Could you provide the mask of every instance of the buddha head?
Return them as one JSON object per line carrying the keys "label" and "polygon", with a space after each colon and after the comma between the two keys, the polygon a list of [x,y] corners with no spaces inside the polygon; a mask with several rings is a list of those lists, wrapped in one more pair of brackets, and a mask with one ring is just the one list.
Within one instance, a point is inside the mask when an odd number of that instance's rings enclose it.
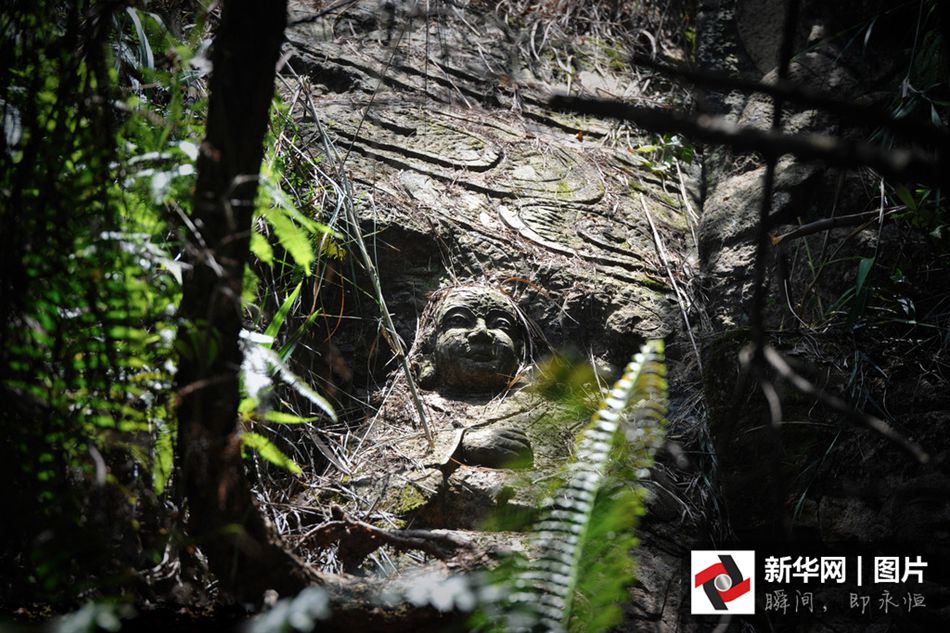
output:
{"label": "buddha head", "polygon": [[428,357],[422,364],[422,381],[451,391],[478,393],[499,393],[511,382],[525,358],[525,330],[522,319],[513,301],[499,291],[483,286],[460,286],[445,290],[436,298],[431,315],[431,332],[424,350]]}

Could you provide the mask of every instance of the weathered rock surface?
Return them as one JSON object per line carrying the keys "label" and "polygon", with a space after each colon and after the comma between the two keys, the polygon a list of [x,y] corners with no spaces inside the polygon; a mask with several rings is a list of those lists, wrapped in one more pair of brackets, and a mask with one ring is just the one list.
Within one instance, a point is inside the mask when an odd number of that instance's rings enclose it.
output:
{"label": "weathered rock surface", "polygon": [[[782,425],[772,427],[766,400],[746,380],[738,359],[748,340],[756,232],[765,167],[761,157],[704,147],[700,223],[692,222],[676,173],[639,149],[655,140],[626,125],[551,112],[543,104],[555,91],[638,100],[649,98],[624,61],[633,42],[578,37],[563,48],[540,45],[537,31],[525,33],[479,4],[446,7],[437,19],[359,1],[323,11],[294,2],[285,101],[330,181],[342,161],[353,182],[359,214],[398,333],[409,347],[416,342],[429,295],[440,288],[474,281],[505,290],[532,324],[533,361],[550,348],[576,347],[609,377],[645,338],[662,336],[672,343],[674,437],[682,440],[693,463],[685,471],[670,458],[653,469],[650,506],[624,630],[683,630],[711,628],[717,623],[688,617],[688,549],[731,541],[750,547],[912,546],[946,568],[948,555],[946,473],[948,390],[944,343],[917,323],[939,323],[950,287],[946,259],[918,230],[906,225],[855,225],[788,240],[772,249],[765,320],[770,342],[820,389],[843,394],[925,448],[935,459],[923,466],[878,433],[852,425],[769,373],[782,403]],[[464,462],[463,437],[469,432],[471,455],[496,444],[488,428],[499,422],[522,429],[532,446],[533,471],[543,478],[569,454],[574,430],[555,407],[518,385],[503,399],[423,389],[436,433],[436,449],[430,452],[407,399],[385,402],[397,375],[364,274],[356,268],[335,295],[321,294],[327,314],[341,315],[332,339],[351,366],[355,397],[381,408],[369,436],[348,440],[356,496],[337,498],[354,511],[392,522],[467,531],[494,545],[519,544],[518,535],[487,531],[483,519],[502,508],[529,512],[533,502],[514,470]],[[884,11],[883,3],[867,0],[845,10],[828,3],[804,1],[789,78],[861,103],[883,103],[902,63],[901,11],[860,51],[848,16]],[[774,79],[784,1],[699,0],[696,7],[698,66],[768,81]],[[785,157],[777,165],[769,229],[775,236],[816,219],[882,209],[881,181],[864,170],[845,172]],[[693,287],[705,304],[688,306],[702,346],[702,399],[689,390],[692,361],[666,264],[688,289],[690,262],[698,261],[703,277]],[[771,99],[708,90],[697,99],[699,107],[749,127],[771,126]],[[814,109],[785,106],[783,130],[865,138],[872,132]],[[945,615],[946,579],[927,585],[936,602],[934,610],[899,623],[919,631]],[[734,620],[731,630],[827,630],[820,621],[767,622]],[[859,311],[855,299],[855,262],[873,257],[873,294]],[[651,222],[665,245],[670,261],[658,258]],[[835,614],[827,626],[848,631],[847,615]],[[917,341],[911,350],[900,347],[911,332]],[[871,306],[886,317],[870,318],[863,308]],[[367,408],[353,405],[352,418],[363,416]]]}
{"label": "weathered rock surface", "polygon": [[[613,362],[623,361],[644,336],[666,335],[676,328],[666,296],[666,276],[656,256],[645,206],[665,238],[675,245],[682,239],[687,221],[677,186],[653,176],[633,150],[648,139],[632,134],[627,143],[604,143],[606,133],[616,134],[607,123],[548,112],[543,106],[544,98],[567,85],[544,85],[527,69],[512,77],[507,59],[511,46],[498,46],[516,35],[500,27],[493,15],[471,8],[457,19],[451,14],[389,35],[372,6],[358,4],[339,16],[292,28],[288,33],[295,50],[291,65],[309,79],[308,88],[327,131],[364,195],[363,218],[373,223],[384,286],[396,295],[407,285],[415,285],[416,304],[444,278],[518,278],[535,284],[549,300],[531,302],[531,316],[561,340],[581,336],[578,346],[604,340],[604,323],[620,309],[630,330],[609,345]],[[298,107],[299,119],[314,148],[323,145],[307,114]],[[409,327],[415,318],[409,313],[403,322]],[[404,328],[407,341],[413,338],[411,327]],[[572,91],[586,90],[575,82]],[[559,333],[549,324],[560,322]]]}
{"label": "weathered rock surface", "polygon": [[[395,15],[390,23],[374,2],[358,2],[321,14],[303,3],[292,4],[289,66],[300,79],[289,81],[282,91],[308,145],[334,179],[334,162],[343,160],[353,183],[361,225],[379,270],[383,291],[399,333],[408,346],[416,345],[429,294],[445,286],[475,281],[502,289],[516,302],[531,326],[532,361],[553,349],[574,348],[589,356],[609,381],[644,339],[665,336],[677,356],[682,342],[679,312],[664,263],[658,258],[651,222],[665,245],[672,269],[678,271],[690,221],[675,170],[655,152],[638,150],[656,140],[627,126],[552,112],[543,105],[553,92],[647,98],[630,81],[626,41],[605,42],[591,36],[574,42],[573,72],[559,71],[558,50],[550,46],[521,58],[525,34],[503,23],[487,6],[446,7],[437,17]],[[424,389],[422,399],[432,416],[437,448],[429,451],[403,387],[396,386],[399,397],[382,397],[367,440],[354,443],[346,485],[360,494],[334,499],[355,513],[382,513],[397,524],[467,530],[486,527],[485,519],[499,511],[531,512],[542,485],[523,485],[526,473],[543,482],[570,456],[575,432],[584,424],[519,385],[502,398],[482,397]],[[633,589],[630,627],[645,619],[674,627],[684,613],[682,558],[705,520],[693,493],[684,492],[687,475],[669,470],[664,488],[654,487],[658,506],[666,507],[646,528],[639,584]],[[328,312],[360,317],[342,322],[333,339],[344,357],[352,360],[353,382],[367,399],[378,385],[382,395],[397,377],[388,349],[377,333],[377,308],[361,288],[370,287],[360,272]],[[524,431],[530,441],[534,461],[530,471],[473,465],[477,452],[498,442],[481,430],[496,423]],[[695,420],[684,413],[673,434],[693,435]],[[323,155],[328,144],[333,146],[336,160]],[[497,533],[511,545],[519,538]]]}
{"label": "weathered rock surface", "polygon": [[[748,345],[756,234],[765,170],[762,157],[734,154],[720,148],[707,153],[716,163],[707,167],[699,246],[703,290],[710,321],[704,344],[705,394],[727,512],[736,540],[751,548],[790,551],[822,548],[877,554],[890,548],[912,555],[926,551],[932,566],[945,567],[950,559],[945,519],[950,503],[942,492],[947,486],[947,378],[939,339],[908,320],[904,329],[894,327],[901,305],[915,305],[914,313],[935,315],[935,300],[950,291],[945,273],[934,277],[933,266],[946,270],[946,255],[912,226],[871,221],[782,241],[769,250],[770,289],[764,315],[769,340],[801,374],[827,393],[842,394],[870,414],[886,421],[898,434],[923,446],[932,460],[923,465],[894,442],[821,405],[770,371],[759,377],[773,384],[781,401],[781,424],[773,427],[768,403],[739,363],[740,352]],[[789,79],[843,99],[886,106],[897,85],[891,73],[903,56],[900,25],[912,17],[900,12],[887,13],[893,22],[859,52],[841,34],[855,7],[838,10],[825,3],[803,2]],[[885,209],[884,182],[866,170],[841,171],[787,157],[779,160],[771,200],[770,235],[779,236],[817,219]],[[781,20],[770,14],[756,18],[754,8],[783,2],[721,2],[724,11],[706,18],[714,28],[699,55],[706,68],[722,68],[715,51],[740,51],[730,61],[730,70],[767,81],[774,79]],[[785,106],[782,130],[866,139],[874,132],[814,109]],[[733,94],[712,96],[706,101],[740,124],[767,129],[772,121],[771,99]],[[772,615],[768,626],[797,631],[854,630],[860,625],[842,606],[848,597],[831,596],[826,622]],[[938,571],[924,587],[935,600],[929,613],[900,613],[888,622],[900,630],[925,630],[936,622],[947,622],[945,575]],[[867,306],[854,297],[858,263],[865,259],[874,269],[865,282],[875,286]],[[908,350],[897,342],[916,330],[917,345]],[[861,3],[869,16],[887,8],[882,3]]]}

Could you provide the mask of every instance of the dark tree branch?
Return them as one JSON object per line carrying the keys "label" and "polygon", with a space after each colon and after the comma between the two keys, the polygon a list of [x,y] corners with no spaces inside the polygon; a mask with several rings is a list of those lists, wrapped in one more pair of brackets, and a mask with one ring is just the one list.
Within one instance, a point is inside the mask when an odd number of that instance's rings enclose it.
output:
{"label": "dark tree branch", "polygon": [[241,299],[244,271],[249,255],[250,231],[270,105],[274,94],[275,71],[286,21],[286,1],[232,0],[224,3],[219,27],[215,37],[207,129],[197,162],[197,179],[188,253],[190,270],[184,280],[177,347],[180,355],[177,377],[179,465],[189,512],[188,531],[205,553],[223,588],[242,601],[257,601],[267,588],[286,595],[299,592],[311,579],[306,569],[278,545],[252,499],[245,476],[238,430],[239,374],[242,358],[238,337],[242,326]]}
{"label": "dark tree branch", "polygon": [[692,116],[686,114],[634,106],[615,100],[557,95],[550,99],[549,106],[554,109],[571,111],[576,113],[628,121],[652,132],[681,134],[694,141],[730,146],[734,151],[759,152],[767,156],[793,155],[804,160],[821,161],[833,166],[853,168],[867,166],[890,178],[933,185],[945,188],[950,184],[950,154],[942,153],[935,156],[915,148],[907,149],[903,148],[887,149],[873,144],[818,134],[792,135],[770,130],[739,126],[723,118],[705,115]]}
{"label": "dark tree branch", "polygon": [[[759,363],[765,343],[764,324],[765,300],[768,288],[766,273],[768,267],[769,245],[768,227],[775,176],[775,172],[778,155],[769,152],[766,156],[766,170],[764,175],[756,237],[756,254],[754,266],[753,294],[751,306],[751,326],[754,349],[754,360]],[[792,55],[795,30],[797,23],[800,0],[790,0],[785,15],[777,72],[779,81],[783,81],[787,78]],[[784,98],[776,95],[773,99],[773,109],[771,131],[775,134],[781,134]],[[772,420],[777,424],[779,420]]]}
{"label": "dark tree branch", "polygon": [[344,565],[344,571],[354,572],[366,557],[380,547],[387,545],[399,550],[418,550],[440,559],[448,559],[460,550],[472,549],[472,543],[455,534],[421,529],[404,529],[400,530],[380,528],[348,516],[341,508],[335,506],[331,508],[332,520],[315,527],[305,534],[303,539],[314,544],[326,546],[339,541],[339,555]]}
{"label": "dark tree branch", "polygon": [[886,128],[922,145],[937,147],[942,153],[950,152],[950,131],[907,118],[897,119],[876,107],[858,103],[842,101],[820,92],[784,79],[769,84],[720,72],[669,66],[641,56],[635,56],[632,63],[684,81],[699,87],[716,90],[735,90],[748,93],[755,92],[810,108],[815,108],[845,118],[850,125],[866,125]]}
{"label": "dark tree branch", "polygon": [[770,240],[773,246],[777,246],[786,240],[790,240],[832,229],[847,226],[859,225],[881,217],[892,215],[894,211],[882,214],[878,209],[860,213],[821,219],[805,224],[783,234],[771,235]]}
{"label": "dark tree branch", "polygon": [[841,398],[825,391],[796,372],[779,352],[770,346],[766,346],[764,350],[764,357],[767,363],[777,372],[779,376],[786,380],[802,393],[813,396],[824,405],[843,415],[854,424],[873,431],[883,436],[895,444],[921,464],[927,464],[930,460],[930,455],[919,445],[901,434],[884,421],[876,417],[861,412]]}
{"label": "dark tree branch", "polygon": [[[767,427],[768,437],[772,452],[770,463],[772,482],[771,502],[774,508],[774,524],[777,532],[784,529],[783,512],[787,483],[780,466],[783,450],[781,437],[778,430],[782,417],[781,402],[773,385],[763,370],[765,366],[764,351],[766,346],[765,323],[765,302],[768,289],[767,273],[769,256],[769,239],[768,228],[778,155],[770,152],[766,157],[766,168],[764,173],[756,235],[756,251],[753,273],[753,295],[751,300],[750,313],[752,344],[752,369],[762,393],[769,405],[771,422]],[[790,0],[786,9],[778,65],[778,81],[786,80],[791,57],[800,0]],[[776,95],[773,99],[773,108],[771,130],[772,134],[781,134],[784,99]]]}

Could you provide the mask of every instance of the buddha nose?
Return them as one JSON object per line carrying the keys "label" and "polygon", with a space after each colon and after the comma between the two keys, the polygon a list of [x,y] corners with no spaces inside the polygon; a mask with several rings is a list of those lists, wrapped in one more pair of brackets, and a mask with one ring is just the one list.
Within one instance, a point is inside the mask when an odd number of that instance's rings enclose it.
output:
{"label": "buddha nose", "polygon": [[475,326],[469,336],[469,340],[475,342],[490,342],[493,338],[487,327],[484,319],[479,318]]}

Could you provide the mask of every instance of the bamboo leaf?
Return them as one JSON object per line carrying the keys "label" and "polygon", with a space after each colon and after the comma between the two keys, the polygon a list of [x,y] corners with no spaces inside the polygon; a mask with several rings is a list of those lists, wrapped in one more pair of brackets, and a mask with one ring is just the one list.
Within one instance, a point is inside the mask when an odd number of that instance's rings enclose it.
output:
{"label": "bamboo leaf", "polygon": [[133,23],[140,46],[140,61],[145,67],[150,69],[154,68],[154,57],[152,49],[137,10],[131,7],[127,7],[126,11],[129,15]]}
{"label": "bamboo leaf", "polygon": [[276,366],[282,380],[319,408],[330,417],[333,421],[337,421],[337,416],[331,404],[325,398],[309,387],[303,379],[298,376],[287,367],[285,362],[272,352],[270,352],[276,360]]}
{"label": "bamboo leaf", "polygon": [[273,250],[266,238],[254,230],[251,234],[250,244],[250,248],[253,254],[264,264],[269,265],[273,264]]}
{"label": "bamboo leaf", "polygon": [[335,422],[337,417],[332,405],[289,368],[285,360],[272,349],[273,337],[243,330],[241,334],[244,347],[244,361],[242,365],[244,385],[250,398],[257,402],[261,402],[261,394],[270,387],[272,374],[276,372],[280,379],[316,406]]}
{"label": "bamboo leaf", "polygon": [[286,360],[293,352],[298,342],[317,318],[323,314],[322,309],[317,309],[307,317],[307,318],[296,330],[293,334],[287,337],[285,343],[278,352],[280,358]]}
{"label": "bamboo leaf", "polygon": [[[265,330],[264,335],[273,338],[275,338],[290,311],[300,294],[303,282],[299,282],[293,291],[287,296],[278,310],[275,314],[271,322]],[[271,341],[266,347],[271,347],[274,341]]]}
{"label": "bamboo leaf", "polygon": [[241,437],[243,445],[254,450],[264,459],[280,467],[284,468],[294,474],[299,475],[303,472],[299,465],[291,458],[285,454],[267,438],[257,433],[251,432],[245,432]]}
{"label": "bamboo leaf", "polygon": [[312,422],[318,419],[317,417],[302,417],[292,414],[272,410],[265,413],[264,417],[266,421],[282,424],[303,424]]}
{"label": "bamboo leaf", "polygon": [[155,441],[153,463],[153,488],[156,494],[161,495],[163,492],[171,475],[174,464],[174,454],[173,449],[172,434],[169,429],[160,427]]}
{"label": "bamboo leaf", "polygon": [[311,266],[315,257],[308,233],[305,229],[299,226],[282,210],[274,209],[264,215],[272,227],[279,241],[298,265],[304,269],[305,275],[309,276]]}

